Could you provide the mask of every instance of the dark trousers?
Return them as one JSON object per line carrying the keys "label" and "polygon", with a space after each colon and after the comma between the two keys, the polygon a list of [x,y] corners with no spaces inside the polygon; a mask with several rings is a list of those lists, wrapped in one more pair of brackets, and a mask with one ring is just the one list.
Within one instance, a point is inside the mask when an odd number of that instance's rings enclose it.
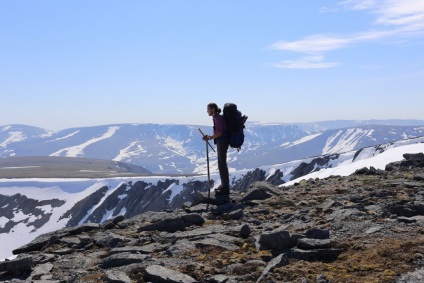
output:
{"label": "dark trousers", "polygon": [[217,142],[217,149],[218,165],[221,181],[222,186],[225,187],[229,188],[230,183],[229,178],[229,174],[227,162],[227,152],[229,148],[229,144],[225,142]]}

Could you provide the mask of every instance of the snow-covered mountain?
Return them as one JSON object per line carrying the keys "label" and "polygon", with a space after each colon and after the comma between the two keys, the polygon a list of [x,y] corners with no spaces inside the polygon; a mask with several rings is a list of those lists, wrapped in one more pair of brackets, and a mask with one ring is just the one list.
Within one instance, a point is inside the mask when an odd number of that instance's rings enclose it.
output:
{"label": "snow-covered mountain", "polygon": [[[11,251],[32,240],[38,235],[68,226],[75,226],[79,224],[92,222],[101,223],[120,215],[131,217],[146,211],[156,211],[179,208],[184,203],[192,200],[195,191],[207,191],[207,176],[179,177],[149,177],[94,179],[0,179],[0,241],[2,245],[0,252],[0,258],[5,258],[11,256]],[[296,182],[303,178],[327,177],[331,175],[348,175],[365,166],[373,166],[378,169],[383,169],[388,163],[401,160],[404,153],[413,153],[424,152],[424,137],[398,141],[352,151],[340,154],[335,153],[283,163],[275,165],[265,166],[250,170],[240,170],[231,174],[232,189],[236,191],[245,191],[253,182],[266,180],[276,185],[284,185]],[[218,174],[212,174],[212,188],[219,186],[219,178]]]}
{"label": "snow-covered mountain", "polygon": [[[54,132],[30,126],[12,125],[0,127],[0,157],[21,156],[46,156],[79,157],[120,161],[142,166],[152,172],[161,174],[190,173],[204,173],[206,168],[205,144],[201,140],[197,129],[201,128],[205,133],[211,133],[212,128],[207,126],[140,124],[122,124],[75,128]],[[234,150],[229,151],[229,165],[233,171],[290,161],[324,154],[344,152],[378,144],[416,137],[424,135],[424,127],[407,125],[424,125],[424,121],[388,120],[390,121],[336,121],[301,124],[276,124],[248,123],[245,133],[246,141],[241,154]],[[212,170],[217,170],[216,161],[216,155],[211,153]]]}

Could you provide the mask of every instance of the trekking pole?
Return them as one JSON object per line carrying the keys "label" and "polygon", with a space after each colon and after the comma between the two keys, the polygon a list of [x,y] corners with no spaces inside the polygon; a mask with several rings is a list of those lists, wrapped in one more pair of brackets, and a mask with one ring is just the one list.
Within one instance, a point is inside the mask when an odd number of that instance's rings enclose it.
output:
{"label": "trekking pole", "polygon": [[[206,149],[207,161],[207,165],[208,183],[208,204],[207,209],[209,208],[210,198],[210,190],[211,192],[210,183],[210,176],[209,153],[209,147],[211,147],[214,152],[215,152],[214,148],[213,148],[209,142],[210,141],[206,141]],[[199,127],[199,132],[201,133],[203,137],[205,136],[201,129]]]}
{"label": "trekking pole", "polygon": [[208,182],[208,204],[207,209],[209,208],[210,198],[211,189],[210,182],[210,174],[209,157],[209,147],[210,145],[208,141],[206,144],[207,166]]}

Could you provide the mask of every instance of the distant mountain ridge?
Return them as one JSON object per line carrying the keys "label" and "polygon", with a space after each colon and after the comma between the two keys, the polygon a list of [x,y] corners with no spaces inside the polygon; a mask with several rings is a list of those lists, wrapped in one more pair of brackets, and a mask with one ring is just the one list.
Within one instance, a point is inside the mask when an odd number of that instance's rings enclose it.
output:
{"label": "distant mountain ridge", "polygon": [[[206,169],[205,149],[197,129],[201,128],[206,134],[212,132],[212,126],[141,124],[121,124],[89,127],[72,128],[54,132],[34,127],[22,125],[0,126],[0,157],[23,156],[43,156],[80,157],[119,161],[141,166],[154,173],[161,174],[181,174],[204,173]],[[344,152],[384,143],[424,136],[424,121],[420,120],[395,120],[343,121],[321,122],[297,124],[271,123],[248,123],[245,131],[246,141],[240,154],[233,150],[229,151],[229,165],[232,171],[253,168],[327,154]],[[211,170],[216,170],[216,156],[211,154]]]}
{"label": "distant mountain ridge", "polygon": [[[207,192],[207,176],[160,176],[128,177],[93,179],[8,179],[0,179],[0,241],[6,249],[0,249],[0,259],[11,256],[11,250],[27,243],[39,235],[48,232],[85,223],[102,223],[120,215],[131,217],[147,211],[160,211],[181,208],[184,203],[193,201],[196,192]],[[237,171],[231,173],[231,181],[232,191],[244,192],[253,183],[257,181],[267,181],[275,185],[285,186],[298,182],[303,179],[324,178],[333,175],[349,175],[360,168],[373,166],[378,169],[384,169],[388,163],[402,160],[404,154],[424,152],[424,137],[368,147],[341,154],[337,153],[298,160],[284,163]],[[212,188],[219,186],[220,179],[218,174],[211,174]]]}

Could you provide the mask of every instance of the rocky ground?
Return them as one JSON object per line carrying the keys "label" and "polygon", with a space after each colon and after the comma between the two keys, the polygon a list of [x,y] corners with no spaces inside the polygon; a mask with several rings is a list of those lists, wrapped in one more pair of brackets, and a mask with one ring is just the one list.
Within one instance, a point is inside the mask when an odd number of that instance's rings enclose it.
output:
{"label": "rocky ground", "polygon": [[182,210],[145,213],[129,219],[121,217],[100,225],[91,224],[65,229],[41,236],[27,245],[13,252],[19,256],[15,260],[0,263],[0,281],[11,282],[206,282],[376,282],[424,282],[424,154],[405,155],[406,160],[388,165],[385,171],[365,168],[348,177],[332,177],[321,180],[307,180],[290,187],[278,188],[266,182],[256,182],[245,192],[233,194],[230,202],[224,198],[213,198],[208,205],[204,195],[199,194],[193,204],[187,203]]}

